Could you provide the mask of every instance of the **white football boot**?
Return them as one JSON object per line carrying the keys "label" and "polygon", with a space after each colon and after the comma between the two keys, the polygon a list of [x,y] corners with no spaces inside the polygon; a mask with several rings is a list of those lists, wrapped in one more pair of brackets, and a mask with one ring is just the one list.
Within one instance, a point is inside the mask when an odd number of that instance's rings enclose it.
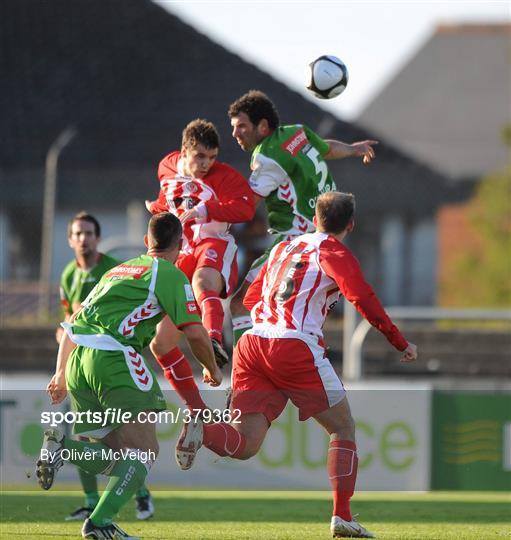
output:
{"label": "white football boot", "polygon": [[375,535],[368,531],[361,525],[353,519],[351,521],[347,521],[337,516],[333,516],[331,522],[330,528],[333,538],[375,538]]}
{"label": "white football boot", "polygon": [[193,464],[196,454],[202,445],[203,437],[203,420],[197,415],[192,421],[184,423],[181,433],[175,448],[175,454],[176,462],[182,470],[189,470]]}
{"label": "white football boot", "polygon": [[57,429],[51,428],[44,432],[43,444],[40,453],[40,457],[36,464],[36,475],[40,486],[45,490],[49,490],[53,484],[55,476],[58,470],[63,466],[64,462],[61,456],[64,445],[64,435]]}

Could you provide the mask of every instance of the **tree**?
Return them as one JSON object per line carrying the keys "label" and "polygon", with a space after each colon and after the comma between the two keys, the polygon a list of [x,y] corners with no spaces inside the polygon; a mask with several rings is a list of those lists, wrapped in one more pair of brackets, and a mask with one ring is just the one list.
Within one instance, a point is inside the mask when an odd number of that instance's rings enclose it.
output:
{"label": "tree", "polygon": [[470,237],[470,242],[461,242],[458,254],[452,257],[447,269],[445,278],[441,284],[441,302],[453,305],[471,307],[511,307],[511,166],[504,170],[487,176],[482,179],[473,196],[466,206],[466,214]]}

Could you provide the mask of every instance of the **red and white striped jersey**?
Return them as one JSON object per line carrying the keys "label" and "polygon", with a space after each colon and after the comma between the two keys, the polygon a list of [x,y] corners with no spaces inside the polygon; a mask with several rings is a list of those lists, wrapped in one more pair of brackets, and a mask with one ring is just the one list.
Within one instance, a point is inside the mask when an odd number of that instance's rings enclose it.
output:
{"label": "red and white striped jersey", "polygon": [[[196,206],[209,200],[214,200],[217,198],[212,188],[199,179],[177,175],[173,178],[163,179],[160,183],[161,189],[165,195],[168,206],[168,211],[172,213],[178,217],[187,210],[191,209]],[[203,223],[196,219],[186,222],[183,226],[183,233],[184,241],[182,250],[186,252],[188,248],[192,248],[205,238],[220,238],[226,240],[233,239],[229,232],[230,224],[225,222],[211,221]]]}
{"label": "red and white striped jersey", "polygon": [[317,232],[303,235],[276,245],[271,252],[267,262],[249,288],[244,300],[244,305],[251,310],[251,315],[254,326],[250,332],[267,337],[296,337],[309,341],[312,336],[322,340],[322,328],[326,317],[339,298],[341,292],[370,323],[383,333],[394,347],[401,351],[407,348],[407,342],[390,319],[369,284],[366,282],[358,262],[349,249],[334,237],[324,233]]}
{"label": "red and white striped jersey", "polygon": [[183,212],[199,205],[203,210],[204,217],[188,221],[184,226],[184,240],[183,251],[188,251],[206,238],[215,238],[234,241],[229,232],[230,224],[240,222],[249,221],[254,217],[255,209],[253,195],[245,178],[229,165],[216,161],[203,179],[198,179],[185,175],[181,158],[179,152],[173,152],[164,158],[159,164],[158,175],[160,182],[160,191],[158,199],[151,203],[151,213],[168,211],[179,217]]}

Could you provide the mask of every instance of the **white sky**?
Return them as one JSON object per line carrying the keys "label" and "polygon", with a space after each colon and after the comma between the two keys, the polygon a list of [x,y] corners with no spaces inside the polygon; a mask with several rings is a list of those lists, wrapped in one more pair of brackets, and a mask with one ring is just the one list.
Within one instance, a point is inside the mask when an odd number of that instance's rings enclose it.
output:
{"label": "white sky", "polygon": [[[301,93],[329,111],[347,120],[354,119],[372,99],[415,53],[431,35],[438,23],[487,22],[511,22],[511,2],[507,0],[377,1],[352,1],[334,0],[330,1],[244,0],[229,1],[209,0],[154,0],[195,28]],[[350,77],[348,87],[342,95],[329,101],[319,100],[313,97],[304,89],[308,63],[322,54],[331,54],[339,57],[346,63]]]}

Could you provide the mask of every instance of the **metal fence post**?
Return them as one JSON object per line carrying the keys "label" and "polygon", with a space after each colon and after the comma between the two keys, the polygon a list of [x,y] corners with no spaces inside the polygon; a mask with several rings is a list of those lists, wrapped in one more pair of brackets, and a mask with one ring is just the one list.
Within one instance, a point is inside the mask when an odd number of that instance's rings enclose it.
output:
{"label": "metal fence post", "polygon": [[74,128],[70,127],[63,131],[52,144],[46,156],[46,158],[42,229],[41,252],[39,291],[39,318],[44,319],[48,317],[50,309],[51,285],[51,268],[53,256],[53,232],[55,212],[55,205],[57,181],[58,161],[61,152],[71,141],[77,132]]}

